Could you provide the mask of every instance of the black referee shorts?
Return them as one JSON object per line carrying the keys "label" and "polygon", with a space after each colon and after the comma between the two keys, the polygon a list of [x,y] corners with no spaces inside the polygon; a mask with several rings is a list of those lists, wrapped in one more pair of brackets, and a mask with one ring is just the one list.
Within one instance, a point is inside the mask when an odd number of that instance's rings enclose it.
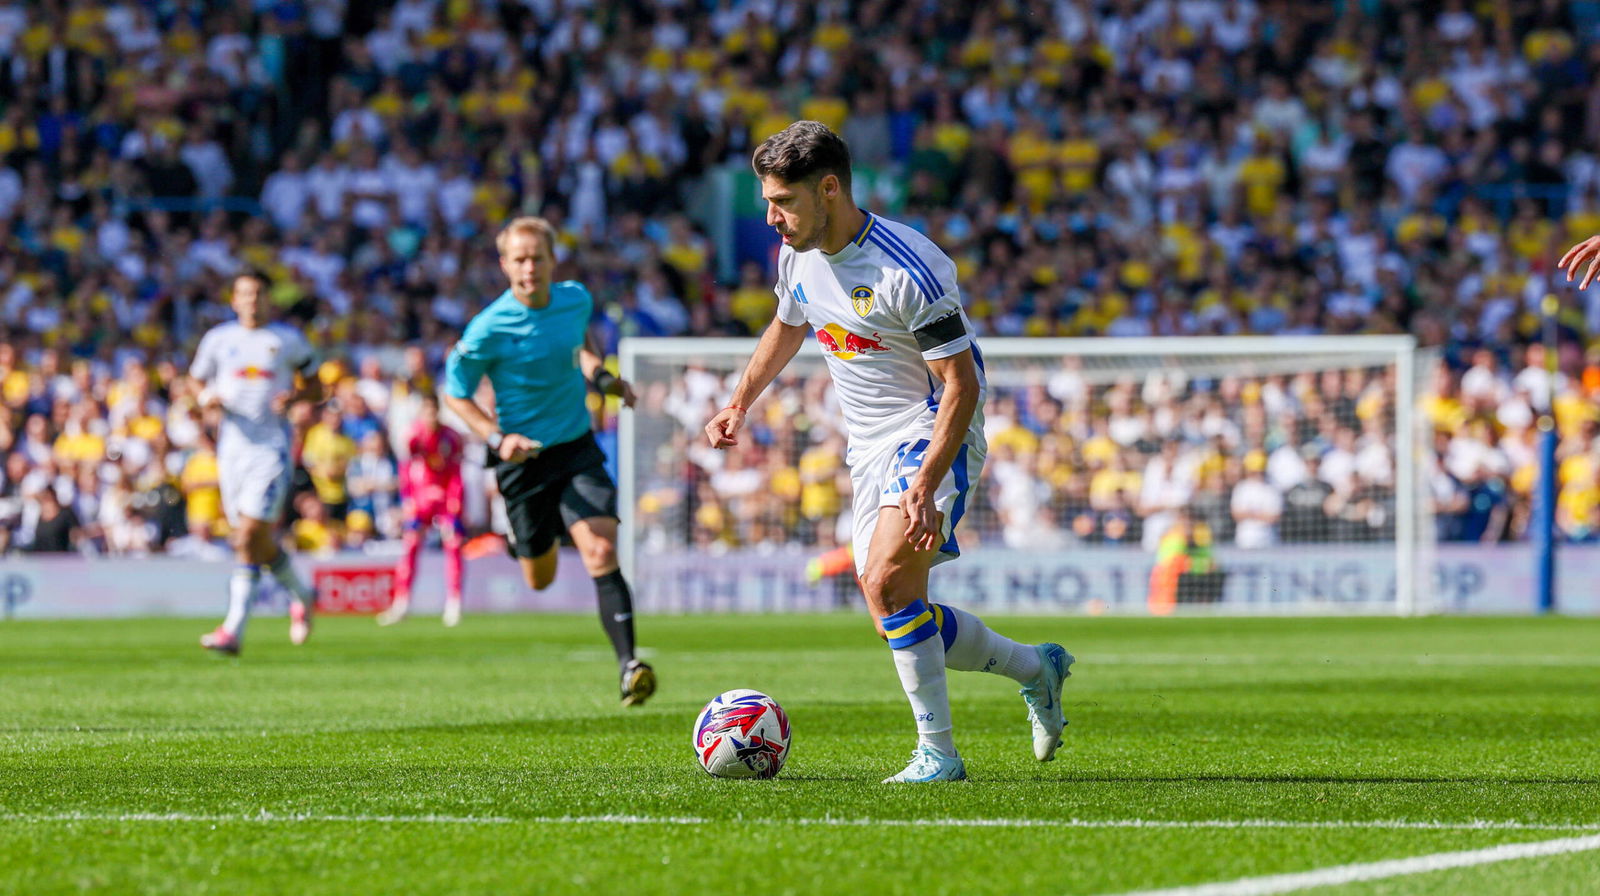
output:
{"label": "black referee shorts", "polygon": [[615,484],[604,466],[605,458],[591,431],[572,441],[546,447],[536,457],[520,463],[503,462],[491,451],[489,457],[500,491],[506,502],[512,553],[521,558],[535,558],[543,555],[558,542],[562,531],[579,520],[596,517],[617,518],[617,492]]}

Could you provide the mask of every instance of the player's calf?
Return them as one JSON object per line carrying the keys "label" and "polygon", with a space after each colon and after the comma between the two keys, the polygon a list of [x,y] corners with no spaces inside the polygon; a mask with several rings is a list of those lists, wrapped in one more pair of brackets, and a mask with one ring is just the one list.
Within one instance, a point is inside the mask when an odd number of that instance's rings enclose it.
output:
{"label": "player's calf", "polygon": [[1022,685],[1020,692],[1027,704],[1035,757],[1041,761],[1050,761],[1058,749],[1066,722],[1061,704],[1060,695],[1074,658],[1059,645],[1048,643],[1037,645],[1019,643],[994,632],[978,617],[949,605],[933,604],[932,608],[945,650],[945,666],[950,669],[985,672],[1008,677]]}
{"label": "player's calf", "polygon": [[526,585],[537,591],[546,590],[554,581],[558,567],[558,545],[552,544],[545,552],[535,557],[518,557]]}

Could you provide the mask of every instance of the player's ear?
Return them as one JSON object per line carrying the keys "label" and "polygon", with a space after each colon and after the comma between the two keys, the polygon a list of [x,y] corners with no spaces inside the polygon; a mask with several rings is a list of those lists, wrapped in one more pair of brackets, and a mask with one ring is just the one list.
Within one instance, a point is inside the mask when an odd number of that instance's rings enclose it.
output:
{"label": "player's ear", "polygon": [[840,183],[837,175],[830,173],[823,176],[818,183],[820,195],[824,198],[830,199],[838,195]]}

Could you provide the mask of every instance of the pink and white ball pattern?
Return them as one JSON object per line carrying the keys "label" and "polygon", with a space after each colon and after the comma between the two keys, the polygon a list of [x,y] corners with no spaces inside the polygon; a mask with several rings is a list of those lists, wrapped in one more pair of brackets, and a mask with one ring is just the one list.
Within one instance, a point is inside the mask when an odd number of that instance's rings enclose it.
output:
{"label": "pink and white ball pattern", "polygon": [[709,774],[717,777],[766,779],[776,776],[786,761],[789,751],[791,730],[787,715],[778,703],[767,695],[748,689],[734,689],[714,697],[698,715],[693,734],[693,744],[698,761]]}

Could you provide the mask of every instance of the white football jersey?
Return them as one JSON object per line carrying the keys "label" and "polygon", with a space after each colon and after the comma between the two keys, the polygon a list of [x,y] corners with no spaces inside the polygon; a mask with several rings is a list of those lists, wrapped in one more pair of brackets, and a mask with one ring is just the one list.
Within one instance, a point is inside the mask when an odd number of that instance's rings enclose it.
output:
{"label": "white football jersey", "polygon": [[969,431],[981,441],[986,380],[974,330],[962,307],[953,263],[934,243],[912,228],[869,213],[863,229],[839,252],[830,256],[819,249],[799,253],[784,245],[780,253],[776,286],[779,319],[792,326],[810,324],[830,371],[849,437],[852,456],[910,432],[931,431],[943,388],[925,363],[972,349],[978,370],[981,397]]}
{"label": "white football jersey", "polygon": [[287,420],[271,411],[272,397],[293,389],[295,372],[311,377],[314,361],[312,350],[300,331],[279,322],[251,329],[233,321],[213,328],[202,338],[189,374],[203,382],[221,398],[224,416],[219,435],[219,453],[246,445],[286,449],[290,443]]}

